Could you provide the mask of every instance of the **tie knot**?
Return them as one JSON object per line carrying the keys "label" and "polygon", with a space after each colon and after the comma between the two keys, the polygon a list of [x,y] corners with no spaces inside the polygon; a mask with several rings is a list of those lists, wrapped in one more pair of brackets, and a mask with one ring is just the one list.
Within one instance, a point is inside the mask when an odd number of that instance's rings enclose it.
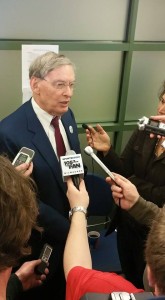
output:
{"label": "tie knot", "polygon": [[59,118],[57,115],[56,117],[52,119],[51,123],[55,129],[56,126],[57,127],[59,127]]}

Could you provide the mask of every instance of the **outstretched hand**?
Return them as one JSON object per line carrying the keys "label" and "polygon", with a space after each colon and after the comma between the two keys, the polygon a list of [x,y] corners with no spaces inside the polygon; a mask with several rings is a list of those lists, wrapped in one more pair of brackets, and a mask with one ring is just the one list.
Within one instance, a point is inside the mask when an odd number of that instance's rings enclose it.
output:
{"label": "outstretched hand", "polygon": [[102,129],[101,125],[97,124],[95,129],[91,126],[88,125],[88,127],[91,129],[86,129],[86,136],[89,147],[90,146],[96,150],[98,151],[107,152],[109,151],[111,145],[110,140],[110,138],[103,128]]}
{"label": "outstretched hand", "polygon": [[120,205],[121,208],[125,210],[129,210],[138,200],[139,196],[139,194],[135,186],[129,180],[122,176],[118,174],[113,173],[115,177],[115,180],[116,184],[114,184],[114,183],[110,177],[108,177],[107,176],[106,181],[111,185],[112,195],[116,204],[119,205]]}

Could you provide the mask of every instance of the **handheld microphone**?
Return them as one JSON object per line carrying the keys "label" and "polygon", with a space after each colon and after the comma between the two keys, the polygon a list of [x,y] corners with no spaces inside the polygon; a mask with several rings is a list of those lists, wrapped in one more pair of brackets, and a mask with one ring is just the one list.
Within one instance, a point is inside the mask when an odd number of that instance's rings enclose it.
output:
{"label": "handheld microphone", "polygon": [[[108,229],[105,235],[106,236],[111,233],[116,229],[118,224],[118,220],[120,217],[121,210],[120,203],[120,198],[119,201],[119,206],[115,205],[117,204],[114,205],[113,210],[111,214],[111,221]],[[94,153],[92,148],[89,146],[87,146],[84,150],[85,153],[93,158],[98,164],[110,177],[116,185],[119,185],[115,182],[113,173],[108,169]]]}
{"label": "handheld microphone", "polygon": [[115,179],[113,174],[102,162],[95,154],[93,150],[90,146],[87,146],[84,150],[85,153],[93,158],[97,163],[107,174],[116,184]]}
{"label": "handheld microphone", "polygon": [[83,127],[86,131],[86,129],[90,130],[89,126],[87,124],[83,123],[82,125],[82,129]]}
{"label": "handheld microphone", "polygon": [[83,179],[84,169],[81,154],[76,154],[74,150],[70,150],[68,151],[67,151],[65,156],[61,156],[60,159],[61,166],[62,172],[63,180],[65,183],[70,175],[73,181],[73,182],[77,189],[79,189],[80,180],[81,176]]}

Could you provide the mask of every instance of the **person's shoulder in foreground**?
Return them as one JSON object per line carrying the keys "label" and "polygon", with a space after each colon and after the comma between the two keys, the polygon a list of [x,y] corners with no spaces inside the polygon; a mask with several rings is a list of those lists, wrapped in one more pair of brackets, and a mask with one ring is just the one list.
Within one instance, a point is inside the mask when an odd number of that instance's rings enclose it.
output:
{"label": "person's shoulder in foreground", "polygon": [[88,292],[103,293],[109,293],[121,291],[131,293],[139,293],[145,291],[141,289],[138,289],[130,282],[126,280],[126,279],[119,275],[114,273],[104,272],[94,270],[85,268],[80,266],[79,266],[72,268],[68,275],[67,280],[66,300],[77,300],[81,297]]}

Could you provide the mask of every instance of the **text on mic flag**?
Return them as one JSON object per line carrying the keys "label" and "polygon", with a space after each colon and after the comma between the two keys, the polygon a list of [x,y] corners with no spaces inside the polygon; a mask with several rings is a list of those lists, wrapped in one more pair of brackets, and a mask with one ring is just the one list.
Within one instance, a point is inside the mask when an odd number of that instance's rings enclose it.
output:
{"label": "text on mic flag", "polygon": [[60,159],[62,172],[63,180],[66,181],[68,176],[78,175],[80,174],[84,174],[84,169],[81,154],[75,154],[73,155],[69,155],[61,156]]}

